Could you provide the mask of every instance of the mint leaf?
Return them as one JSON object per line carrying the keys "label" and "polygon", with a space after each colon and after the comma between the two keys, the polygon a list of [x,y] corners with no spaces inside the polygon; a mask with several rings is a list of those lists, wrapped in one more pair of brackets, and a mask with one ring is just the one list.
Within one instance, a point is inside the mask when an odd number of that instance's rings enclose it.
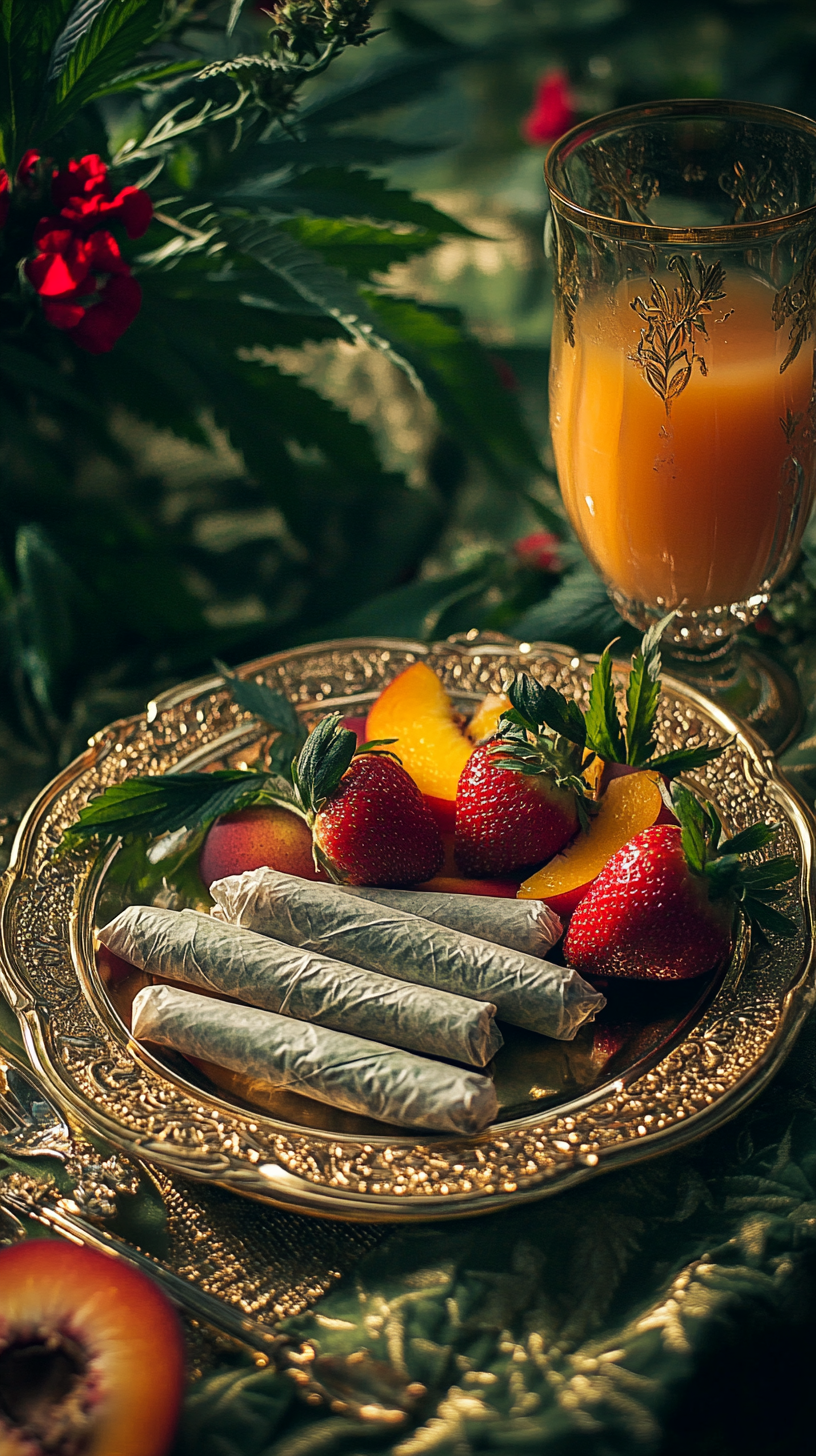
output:
{"label": "mint leaf", "polygon": [[609,762],[626,763],[626,746],[618,715],[616,699],[611,677],[612,667],[610,648],[606,647],[592,674],[590,686],[589,703],[585,716],[586,734],[586,745],[600,757]]}

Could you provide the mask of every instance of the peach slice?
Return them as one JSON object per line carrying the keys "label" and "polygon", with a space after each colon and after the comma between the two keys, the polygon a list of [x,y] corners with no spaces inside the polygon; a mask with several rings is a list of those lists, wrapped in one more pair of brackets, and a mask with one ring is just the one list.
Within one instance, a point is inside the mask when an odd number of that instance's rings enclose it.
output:
{"label": "peach slice", "polygon": [[460,730],[451,701],[440,680],[426,663],[417,662],[408,667],[386,686],[372,706],[366,724],[366,740],[396,739],[391,746],[425,798],[441,829],[452,829],[455,812],[455,801],[459,777],[473,750],[473,744]]}
{"label": "peach slice", "polygon": [[52,1239],[31,1239],[0,1251],[0,1452],[7,1456],[39,1452],[81,1452],[86,1456],[164,1456],[172,1441],[183,1393],[184,1353],[178,1317],[157,1285],[124,1262],[101,1253]]}
{"label": "peach slice", "polygon": [[659,774],[653,771],[642,771],[613,778],[600,801],[599,809],[586,834],[580,834],[563,853],[556,856],[519,887],[518,897],[524,899],[543,899],[560,917],[572,914],[612,855],[640,831],[658,822],[664,810]]}
{"label": "peach slice", "polygon": [[509,697],[503,693],[498,694],[490,693],[480,703],[465,729],[467,736],[476,744],[484,742],[495,734],[501,716],[512,707]]}
{"label": "peach slice", "polygon": [[413,887],[419,890],[453,894],[465,894],[509,898],[515,898],[517,893],[517,882],[510,880],[502,880],[470,879],[458,876],[439,875],[423,884]]}

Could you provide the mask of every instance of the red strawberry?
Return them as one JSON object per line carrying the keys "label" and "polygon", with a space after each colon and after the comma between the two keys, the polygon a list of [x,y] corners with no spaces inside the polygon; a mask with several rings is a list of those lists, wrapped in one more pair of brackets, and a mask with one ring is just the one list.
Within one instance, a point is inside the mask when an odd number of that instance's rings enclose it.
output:
{"label": "red strawberry", "polygon": [[300,804],[312,828],[315,862],[325,867],[335,880],[354,885],[409,886],[433,877],[441,867],[444,855],[440,832],[415,783],[394,756],[372,748],[356,755],[356,734],[341,726],[336,713],[321,721],[309,737],[292,772]]}
{"label": "red strawberry", "polygon": [[797,874],[796,863],[787,855],[757,865],[741,866],[738,856],[767,844],[777,831],[758,823],[729,840],[722,840],[722,826],[713,808],[699,804],[689,791],[676,784],[672,796],[681,825],[656,825],[644,830],[613,855],[574,914],[564,942],[566,962],[581,972],[648,979],[686,979],[714,969],[730,952],[737,906],[758,928],[789,936],[796,927],[768,903],[784,893],[777,887]]}
{"label": "red strawberry", "polygon": [[570,789],[557,787],[552,778],[542,773],[529,776],[496,763],[505,756],[502,741],[494,741],[475,749],[463,771],[458,784],[456,806],[455,855],[457,864],[465,875],[479,878],[501,874],[551,858],[573,838],[579,827],[576,796]]}

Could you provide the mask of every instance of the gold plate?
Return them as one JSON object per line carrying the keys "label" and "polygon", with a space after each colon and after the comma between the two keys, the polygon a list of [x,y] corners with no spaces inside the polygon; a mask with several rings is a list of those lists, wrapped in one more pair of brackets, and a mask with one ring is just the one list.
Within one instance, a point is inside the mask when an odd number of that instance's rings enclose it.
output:
{"label": "gold plate", "polygon": [[[569,1070],[554,1086],[534,1086],[535,1056],[516,1042],[509,1067],[525,1089],[521,1116],[507,1105],[502,1120],[474,1139],[415,1134],[347,1121],[303,1098],[292,1098],[272,1113],[251,1106],[252,1088],[220,1089],[179,1062],[159,1060],[133,1041],[99,974],[92,949],[97,906],[123,894],[119,850],[54,857],[62,833],[94,793],[129,776],[251,761],[263,736],[256,720],[232,703],[219,677],[183,685],[149,705],[144,716],[113,724],[39,795],[21,825],[4,881],[0,919],[0,981],[21,1022],[29,1056],[65,1115],[137,1159],[297,1212],[379,1222],[482,1213],[558,1191],[596,1173],[674,1148],[718,1126],[757,1093],[779,1066],[816,998],[812,937],[814,826],[808,809],[778,774],[772,756],[758,738],[705,698],[674,679],[665,679],[659,726],[660,751],[697,741],[727,745],[720,759],[688,780],[715,803],[732,833],[759,818],[781,824],[778,847],[795,855],[802,871],[787,908],[801,924],[797,938],[763,947],[741,941],[723,978],[675,1004],[671,986],[615,989],[614,995],[665,995],[670,1012],[655,1017],[652,1036],[624,1038],[623,1050],[592,1063],[594,1043],[564,1054]],[[462,707],[501,687],[503,676],[521,666],[581,699],[593,664],[561,647],[470,635],[434,646],[388,639],[357,639],[310,646],[259,660],[241,670],[287,693],[310,723],[330,709],[359,715],[397,671],[420,658],[429,662]]]}

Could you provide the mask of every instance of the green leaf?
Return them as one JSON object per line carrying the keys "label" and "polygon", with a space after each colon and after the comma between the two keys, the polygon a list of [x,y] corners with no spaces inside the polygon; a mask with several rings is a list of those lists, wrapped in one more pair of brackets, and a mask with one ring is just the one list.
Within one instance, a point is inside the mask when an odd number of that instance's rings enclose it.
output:
{"label": "green leaf", "polygon": [[349,222],[337,219],[302,216],[281,221],[279,227],[304,246],[319,253],[326,263],[341,268],[352,277],[367,281],[373,273],[386,272],[391,266],[427,252],[439,243],[439,233],[434,231],[393,232],[386,227],[360,222]]}
{"label": "green leaf", "polygon": [[10,172],[14,172],[24,147],[32,116],[39,105],[44,89],[52,46],[73,4],[73,0],[0,0],[0,128],[3,132],[5,161]]}
{"label": "green leaf", "polygon": [[226,35],[231,36],[234,31],[239,19],[244,6],[245,0],[231,0],[229,14],[226,27]]}
{"label": "green leaf", "polygon": [[795,922],[762,900],[747,896],[744,902],[744,908],[752,922],[759,926],[762,931],[768,931],[789,939],[798,933],[798,927]]}
{"label": "green leaf", "polygon": [[320,90],[298,113],[298,125],[310,129],[316,124],[324,127],[403,104],[437,87],[447,69],[467,59],[474,53],[470,47],[446,44],[435,49],[428,49],[416,54],[404,52],[366,67],[347,82]]}
{"label": "green leaf", "polygon": [[252,679],[242,679],[232,674],[226,666],[216,660],[214,664],[223,677],[235,702],[278,731],[279,736],[272,747],[269,766],[278,772],[288,770],[292,760],[299,752],[306,740],[307,731],[288,699],[265,684]]}
{"label": "green leaf", "polygon": [[389,337],[409,361],[449,429],[468,451],[477,454],[497,477],[518,484],[521,479],[541,472],[540,460],[516,398],[499,385],[494,369],[484,349],[464,331],[458,310],[436,308],[407,299],[365,290],[363,295]]}
{"label": "green leaf", "polygon": [[357,747],[356,734],[340,725],[340,714],[334,713],[321,720],[311,732],[299,756],[293,775],[304,809],[312,816],[318,813],[328,797],[333,793],[350,764]]}
{"label": "green leaf", "polygon": [[740,855],[760,849],[775,839],[778,832],[778,826],[771,827],[763,823],[759,822],[752,825],[730,838],[723,841],[719,854]]}
{"label": "green leaf", "polygon": [[758,864],[744,867],[743,880],[753,893],[762,890],[768,891],[771,887],[786,883],[799,875],[799,867],[795,859],[789,855],[781,855]]}
{"label": "green leaf", "polygon": [[644,636],[639,651],[633,656],[626,696],[627,709],[626,722],[626,762],[636,767],[648,762],[654,747],[653,731],[657,709],[661,697],[660,680],[661,668],[660,639],[676,613],[672,612],[651,627]]}
{"label": "green leaf", "polygon": [[129,91],[137,87],[154,85],[180,75],[199,70],[201,62],[197,58],[187,60],[149,61],[129,68],[103,83],[87,98],[88,102],[98,100],[108,96]]}
{"label": "green leaf", "polygon": [[648,762],[648,767],[661,773],[671,779],[681,774],[706,765],[716,760],[722,753],[727,745],[720,747],[706,747],[702,745],[694,748],[673,750],[666,754],[651,758]]}
{"label": "green leaf", "polygon": [[633,631],[616,613],[609,599],[605,585],[587,562],[564,577],[544,601],[532,607],[511,625],[513,635],[526,642],[542,641],[565,644],[581,651],[600,652],[611,637],[619,634],[623,642],[634,637]]}
{"label": "green leaf", "polygon": [[698,874],[704,873],[706,866],[706,816],[702,806],[691,792],[682,785],[673,783],[671,793],[673,806],[681,825],[681,840],[686,859],[691,869]]}
{"label": "green leaf", "polygon": [[111,0],[101,5],[94,0],[81,0],[54,46],[49,73],[51,85],[43,105],[38,135],[41,140],[63,126],[95,93],[132,63],[138,54],[158,33],[164,13],[164,0]]}
{"label": "green leaf", "polygon": [[306,301],[337,321],[355,342],[365,343],[381,351],[418,385],[416,372],[405,351],[393,344],[388,331],[375,316],[343,273],[318,261],[313,252],[263,217],[221,215],[220,230],[239,251],[253,258],[271,273],[283,279]]}
{"label": "green leaf", "polygon": [[587,746],[600,757],[609,762],[626,763],[626,746],[618,715],[616,695],[612,682],[612,663],[610,651],[607,647],[594,669],[591,677],[588,707],[585,714]]}
{"label": "green leaf", "polygon": [[370,176],[366,171],[325,166],[309,168],[293,180],[279,170],[252,175],[237,186],[231,184],[216,195],[224,202],[240,206],[254,207],[266,201],[282,212],[309,212],[323,218],[368,218],[380,221],[410,223],[434,235],[477,236],[471,229],[405,190],[390,188],[383,178]]}
{"label": "green leaf", "polygon": [[184,829],[193,829],[209,824],[221,815],[261,803],[281,803],[292,809],[296,808],[291,788],[279,777],[242,770],[221,770],[210,773],[191,773],[133,777],[110,787],[80,810],[78,821],[64,834],[63,845],[67,848],[89,839],[128,836],[155,838]]}

